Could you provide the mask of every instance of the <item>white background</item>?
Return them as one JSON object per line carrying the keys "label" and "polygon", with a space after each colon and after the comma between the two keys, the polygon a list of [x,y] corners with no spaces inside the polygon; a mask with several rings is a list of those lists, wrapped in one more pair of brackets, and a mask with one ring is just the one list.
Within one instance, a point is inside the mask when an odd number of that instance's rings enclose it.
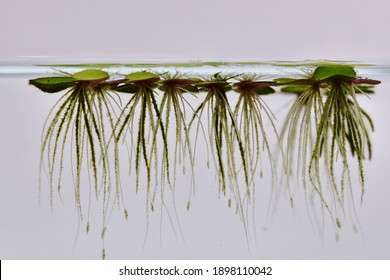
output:
{"label": "white background", "polygon": [[[0,1],[0,58],[4,63],[21,62],[28,57],[38,61],[114,61],[193,60],[281,60],[326,59],[358,60],[385,63],[389,61],[390,42],[389,37],[390,15],[388,2],[384,0],[368,1],[204,1]],[[371,113],[376,125],[373,137],[374,159],[365,164],[367,185],[364,204],[357,209],[363,231],[355,233],[349,223],[339,232],[339,241],[335,242],[335,229],[329,224],[323,232],[316,232],[307,215],[305,202],[291,210],[283,200],[276,214],[266,219],[267,198],[258,200],[259,220],[257,226],[257,243],[252,240],[251,251],[247,249],[245,236],[239,218],[227,207],[224,198],[219,199],[213,177],[201,176],[213,173],[197,166],[199,181],[192,208],[188,213],[183,207],[178,210],[185,242],[181,238],[175,239],[168,220],[164,221],[163,242],[160,242],[159,218],[157,214],[151,219],[152,226],[144,251],[142,247],[145,234],[145,209],[133,213],[127,222],[119,215],[113,216],[106,242],[109,259],[141,258],[206,259],[212,258],[225,259],[258,258],[283,259],[388,259],[390,255],[390,203],[388,161],[390,154],[388,147],[388,111],[390,100],[387,93],[390,88],[385,82],[371,99],[362,98],[362,106]],[[77,236],[77,215],[72,202],[72,188],[61,205],[57,198],[53,214],[49,208],[47,188],[43,190],[42,205],[39,207],[37,184],[41,129],[47,113],[58,97],[54,95],[50,97],[26,86],[26,80],[1,78],[0,83],[0,123],[1,129],[0,150],[0,259],[100,259],[101,244],[98,228],[87,236],[82,229]],[[269,98],[270,108],[277,109],[283,106],[277,100]],[[387,76],[378,76],[383,81]]]}
{"label": "white background", "polygon": [[282,0],[268,1],[242,0],[244,1],[218,0],[181,1],[177,0],[111,1],[82,1],[1,0],[0,19],[1,36],[0,57],[7,58],[18,56],[59,56],[67,59],[78,57],[95,59],[116,57],[140,60],[159,59],[257,59],[263,60],[274,59],[280,60],[287,59],[387,59],[390,47],[388,37],[389,15],[388,2],[384,0],[363,1],[343,0],[315,1],[309,0],[287,1]]}

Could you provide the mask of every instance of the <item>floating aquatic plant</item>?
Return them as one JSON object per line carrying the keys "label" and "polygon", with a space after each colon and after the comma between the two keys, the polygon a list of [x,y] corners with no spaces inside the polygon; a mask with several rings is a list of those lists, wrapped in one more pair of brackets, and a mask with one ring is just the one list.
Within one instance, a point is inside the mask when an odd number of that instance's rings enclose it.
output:
{"label": "floating aquatic plant", "polygon": [[[288,174],[296,172],[295,178],[298,180],[298,185],[300,180],[306,190],[306,183],[308,180],[307,164],[310,159],[313,148],[313,139],[315,136],[319,119],[322,114],[322,107],[323,107],[321,90],[319,84],[311,84],[310,79],[295,80],[283,79],[277,81],[283,83],[288,83],[289,85],[282,88],[282,92],[289,92],[299,94],[291,107],[287,115],[281,131],[281,139],[285,140],[287,146],[285,156]],[[294,153],[297,149],[297,154]]]}
{"label": "floating aquatic plant", "polygon": [[[263,154],[268,159],[270,166],[272,180],[276,179],[275,167],[273,163],[273,158],[270,145],[265,127],[265,120],[269,121],[276,135],[276,139],[278,139],[274,122],[275,117],[262,98],[262,96],[275,93],[275,90],[271,87],[275,83],[268,81],[260,81],[254,76],[249,76],[238,77],[239,81],[233,84],[233,89],[240,94],[234,110],[234,118],[240,132],[247,170],[250,177],[248,183],[252,185],[252,192],[254,192],[255,181],[254,176],[257,175],[262,178],[263,174],[262,168],[259,167]],[[246,196],[250,199],[251,195],[249,189]],[[231,133],[235,133],[233,130]]]}
{"label": "floating aquatic plant", "polygon": [[[312,182],[317,181],[317,186],[319,182],[318,172],[320,156],[323,154],[330,184],[340,205],[344,204],[343,194],[346,181],[348,186],[351,186],[351,182],[348,159],[347,142],[350,146],[352,155],[357,157],[362,188],[362,196],[364,191],[364,179],[363,162],[366,152],[366,146],[371,147],[368,132],[362,111],[357,101],[355,91],[353,87],[353,81],[357,79],[356,72],[350,67],[318,67],[313,75],[313,80],[321,82],[326,82],[330,85],[326,95],[326,100],[323,108],[323,112],[318,124],[318,128],[312,158],[309,167],[310,178]],[[341,155],[342,167],[340,182],[336,182],[335,170],[335,166],[337,154]]]}
{"label": "floating aquatic plant", "polygon": [[[166,131],[159,107],[155,96],[156,94],[155,89],[158,85],[157,83],[160,79],[159,75],[145,71],[132,73],[126,76],[124,80],[124,84],[119,86],[116,90],[132,93],[133,95],[124,107],[118,118],[116,126],[115,135],[116,141],[120,141],[121,137],[125,135],[129,131],[130,139],[130,145],[135,151],[135,171],[136,191],[138,191],[139,185],[141,166],[142,161],[146,172],[147,203],[153,211],[156,191],[151,191],[152,172],[155,171],[155,176],[158,176],[159,157],[158,153],[160,144],[162,144],[163,149],[161,161],[162,178],[167,180],[169,184],[171,183],[169,160],[168,143]],[[158,139],[158,132],[160,132],[162,143]],[[130,162],[134,159],[131,157]],[[137,124],[133,124],[136,120]]]}
{"label": "floating aquatic plant", "polygon": [[[190,124],[191,127],[195,118],[200,118],[197,127],[197,131],[199,130],[200,120],[206,109],[208,114],[209,141],[213,152],[216,169],[218,174],[219,192],[226,195],[230,189],[229,196],[229,206],[233,198],[236,204],[236,208],[243,221],[245,221],[243,205],[243,198],[250,193],[250,178],[245,150],[238,124],[234,112],[229,104],[226,92],[231,90],[231,86],[228,82],[228,78],[223,77],[217,72],[211,79],[202,81],[197,83],[197,87],[206,90],[206,97],[196,110]],[[243,194],[241,193],[238,180],[239,172],[241,168],[243,177],[245,189]],[[238,151],[240,162],[239,167],[236,158],[235,148],[238,147]]]}
{"label": "floating aquatic plant", "polygon": [[[51,202],[53,198],[53,190],[56,185],[59,194],[62,186],[62,180],[63,170],[66,169],[64,157],[67,143],[72,146],[72,173],[74,181],[74,195],[79,217],[83,220],[84,212],[81,202],[82,198],[82,191],[81,186],[82,178],[81,173],[87,156],[87,168],[90,179],[90,185],[94,187],[90,191],[88,200],[91,202],[92,193],[98,198],[103,193],[103,221],[102,240],[108,223],[108,213],[113,204],[120,201],[121,192],[119,182],[112,177],[112,173],[118,175],[118,162],[111,162],[109,155],[109,142],[116,123],[116,112],[119,108],[118,98],[109,91],[110,85],[106,83],[109,76],[106,72],[99,70],[84,70],[70,76],[41,78],[29,81],[30,83],[45,92],[52,93],[67,89],[67,91],[54,106],[48,116],[43,129],[41,153],[41,172],[46,169],[51,191]],[[89,204],[87,212],[87,233],[90,229],[89,213],[91,209]],[[117,148],[115,139],[111,142],[115,152]],[[116,194],[112,195],[111,189],[116,189]]]}
{"label": "floating aquatic plant", "polygon": [[[267,187],[273,190],[277,182],[277,173],[275,169],[273,156],[271,151],[274,145],[281,149],[278,133],[274,123],[275,117],[261,96],[276,93],[272,87],[275,83],[272,81],[261,81],[254,75],[245,75],[237,78],[239,81],[233,84],[233,88],[239,95],[234,111],[234,118],[241,136],[244,157],[249,177],[248,185],[245,194],[245,207],[247,212],[251,204],[253,225],[255,225],[255,220],[256,214],[255,209],[255,195],[256,191],[260,185],[256,178],[262,178],[266,173],[271,179],[271,185]],[[275,135],[274,142],[270,142],[266,127],[269,123]],[[268,162],[267,169],[263,173],[265,160]],[[243,216],[247,219],[249,218],[249,214],[247,213]],[[235,133],[233,126],[231,133]],[[247,220],[246,225],[250,222]]]}
{"label": "floating aquatic plant", "polygon": [[[337,208],[335,204],[336,211],[331,209],[326,197],[321,178],[322,173],[326,172],[333,199],[344,210],[344,196],[346,185],[349,189],[352,196],[349,156],[347,148],[349,146],[351,155],[357,158],[360,179],[362,187],[362,196],[364,191],[364,181],[363,160],[367,154],[371,158],[371,148],[370,131],[373,127],[371,117],[359,106],[355,92],[354,87],[361,84],[377,84],[378,81],[358,78],[353,67],[341,65],[330,65],[317,67],[310,78],[294,80],[283,80],[290,86],[283,91],[294,91],[299,94],[288,115],[282,130],[282,136],[287,138],[287,161],[290,169],[294,158],[293,151],[297,140],[298,144],[297,164],[299,173],[297,178],[301,178],[305,188],[308,181],[313,185],[323,204],[330,213],[336,224],[340,227],[341,223],[337,213]],[[341,171],[336,173],[336,164],[341,158]]]}
{"label": "floating aquatic plant", "polygon": [[[174,174],[173,185],[176,180],[176,176],[177,164],[183,164],[183,171],[185,174],[185,162],[188,158],[190,166],[191,180],[191,185],[190,196],[194,189],[194,173],[193,169],[194,165],[194,157],[192,151],[192,147],[187,120],[186,108],[191,107],[191,106],[183,95],[186,93],[197,93],[199,90],[194,84],[200,80],[193,78],[183,78],[177,72],[174,76],[167,73],[162,75],[163,79],[160,83],[159,90],[163,92],[160,108],[160,113],[164,119],[164,123],[165,135],[169,135],[169,127],[170,119],[173,115],[174,123],[174,128],[175,140],[173,157],[174,159]],[[190,198],[187,203],[187,209],[190,209]]]}

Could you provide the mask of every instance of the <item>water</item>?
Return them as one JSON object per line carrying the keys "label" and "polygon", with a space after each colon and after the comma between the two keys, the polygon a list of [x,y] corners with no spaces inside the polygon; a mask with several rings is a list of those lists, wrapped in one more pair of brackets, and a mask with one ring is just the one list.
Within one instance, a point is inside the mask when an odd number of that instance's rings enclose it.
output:
{"label": "water", "polygon": [[[219,194],[215,168],[207,168],[206,147],[202,138],[197,148],[195,165],[196,191],[191,200],[191,209],[187,212],[185,205],[188,198],[189,175],[178,175],[175,200],[179,222],[173,216],[169,217],[163,207],[149,213],[149,229],[147,230],[145,199],[146,194],[142,189],[137,193],[126,171],[122,171],[124,198],[129,207],[129,219],[125,220],[121,211],[114,206],[104,242],[109,258],[125,259],[136,258],[220,258],[245,258],[300,259],[304,258],[369,259],[389,258],[390,211],[387,164],[389,158],[387,113],[390,104],[390,67],[386,64],[362,64],[353,63],[359,76],[382,80],[381,84],[376,87],[376,93],[368,96],[359,96],[359,104],[371,115],[376,128],[372,135],[373,157],[371,161],[365,161],[366,189],[363,204],[359,203],[360,190],[357,169],[352,165],[354,193],[357,198],[356,210],[360,225],[348,218],[355,215],[350,213],[340,214],[344,222],[341,231],[334,227],[320,204],[316,204],[319,219],[315,219],[309,200],[302,188],[294,188],[295,207],[291,209],[289,199],[284,191],[276,206],[269,207],[273,192],[266,171],[263,179],[257,179],[255,220],[249,222],[249,251],[242,222],[233,209],[227,207],[227,199]],[[144,69],[158,72],[185,73],[189,76],[207,77],[218,72],[231,74],[244,73],[255,73],[267,80],[277,77],[297,77],[313,62],[219,63],[206,63],[193,61],[189,63],[174,64],[90,65],[47,65],[35,66],[31,63],[13,62],[0,64],[1,111],[0,126],[2,130],[0,141],[1,152],[0,201],[0,258],[31,259],[100,259],[102,244],[100,236],[102,224],[102,213],[98,211],[91,212],[91,230],[89,234],[85,234],[85,218],[80,224],[74,201],[74,182],[71,172],[64,175],[61,197],[54,191],[54,208],[50,207],[50,192],[45,179],[39,199],[38,180],[42,128],[50,110],[62,93],[46,94],[27,84],[28,80],[38,77],[56,75],[60,72],[73,73],[89,67],[102,69],[117,76]],[[279,131],[294,96],[277,93],[263,98],[276,116],[276,126]],[[171,214],[173,201],[171,196],[166,202]],[[99,209],[99,200],[92,199],[94,209]],[[123,167],[130,164],[125,156],[120,163]],[[199,104],[200,98],[193,97],[190,104]],[[271,135],[272,127],[268,123],[266,129]],[[84,186],[89,186],[86,172]]]}
{"label": "water", "polygon": [[21,77],[26,76],[30,77],[55,74],[61,71],[72,73],[81,69],[90,68],[98,68],[112,73],[127,74],[132,71],[143,70],[147,69],[152,71],[163,72],[167,71],[174,72],[201,74],[205,75],[217,72],[236,73],[257,73],[262,76],[299,75],[306,69],[325,63],[340,63],[354,66],[360,76],[368,76],[374,79],[380,77],[384,78],[389,77],[390,69],[390,64],[381,62],[372,62],[366,63],[358,61],[276,61],[254,62],[249,61],[243,62],[225,62],[189,61],[176,61],[172,62],[160,61],[141,62],[133,61],[124,64],[108,62],[98,63],[91,63],[89,60],[84,63],[76,62],[66,62],[60,61],[53,63],[53,59],[47,58],[34,58],[29,59],[21,59],[21,61],[3,61],[0,65],[0,75],[3,77]]}

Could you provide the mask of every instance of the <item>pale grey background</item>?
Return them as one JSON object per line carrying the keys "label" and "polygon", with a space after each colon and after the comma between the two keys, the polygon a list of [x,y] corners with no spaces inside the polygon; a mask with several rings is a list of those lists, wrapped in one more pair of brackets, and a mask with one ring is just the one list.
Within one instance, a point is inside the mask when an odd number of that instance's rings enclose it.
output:
{"label": "pale grey background", "polygon": [[28,1],[12,0],[2,2],[0,11],[1,35],[1,58],[8,58],[16,56],[58,56],[66,58],[106,58],[116,57],[140,60],[159,59],[262,59],[348,59],[387,58],[390,45],[388,38],[389,15],[388,2],[384,0],[362,1],[345,0],[313,1],[309,0],[287,1],[282,0],[268,1],[242,0],[244,1],[219,0],[181,1],[177,0],[111,1],[88,1],[84,0],[54,1],[32,0]]}
{"label": "pale grey background", "polygon": [[[214,1],[210,0],[188,1],[0,1],[0,58],[3,63],[22,63],[26,59],[38,62],[116,61],[191,60],[276,60],[327,59],[358,60],[385,63],[389,61],[390,42],[389,37],[390,15],[388,2],[384,0],[368,1]],[[109,258],[270,258],[275,259],[324,258],[373,259],[390,257],[390,203],[388,161],[389,157],[387,112],[390,104],[388,83],[384,83],[372,99],[362,98],[362,105],[371,113],[376,125],[374,136],[374,160],[366,163],[367,188],[364,204],[357,208],[363,232],[354,233],[352,226],[347,224],[339,234],[339,241],[335,243],[335,230],[329,225],[320,233],[314,231],[306,212],[304,203],[291,210],[285,200],[281,201],[278,213],[267,219],[266,214],[268,198],[260,198],[258,202],[257,243],[252,240],[252,250],[248,251],[241,223],[232,210],[226,207],[226,201],[219,198],[212,179],[202,175],[213,173],[197,166],[198,177],[206,180],[198,182],[197,193],[190,212],[178,208],[185,241],[174,239],[169,223],[165,219],[163,241],[160,245],[159,215],[151,217],[151,227],[145,250],[141,253],[145,232],[145,208],[136,204],[128,222],[118,215],[112,218],[106,243]],[[64,194],[64,204],[57,200],[52,214],[48,202],[47,188],[43,190],[41,208],[38,203],[37,179],[41,130],[46,114],[57,99],[54,95],[50,97],[26,86],[26,79],[7,79],[0,79],[0,128],[0,258],[35,259],[63,259],[100,258],[101,243],[98,229],[87,236],[81,231],[74,247],[77,230],[77,218],[72,199],[72,190]],[[270,108],[275,109],[282,107],[277,99],[269,98]],[[390,81],[386,75],[377,75],[379,79]]]}

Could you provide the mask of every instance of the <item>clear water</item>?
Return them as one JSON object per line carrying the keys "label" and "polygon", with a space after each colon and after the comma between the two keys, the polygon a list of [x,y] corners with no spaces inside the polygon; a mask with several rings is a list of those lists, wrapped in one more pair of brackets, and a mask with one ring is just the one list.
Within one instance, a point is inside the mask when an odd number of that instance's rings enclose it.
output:
{"label": "clear water", "polygon": [[[152,258],[204,258],[235,259],[240,258],[303,259],[317,258],[324,259],[388,259],[390,255],[390,204],[388,200],[390,196],[390,175],[387,163],[390,157],[388,115],[390,104],[390,66],[386,64],[369,64],[353,63],[359,76],[382,80],[381,84],[376,87],[376,93],[368,96],[359,96],[359,103],[373,118],[375,125],[373,136],[373,159],[364,163],[366,178],[366,191],[363,204],[357,203],[356,210],[360,224],[345,222],[342,229],[338,230],[330,223],[319,203],[317,216],[324,218],[316,220],[308,205],[310,200],[302,189],[294,189],[296,200],[294,208],[290,208],[288,197],[281,196],[276,207],[269,208],[272,191],[266,177],[260,181],[256,199],[255,219],[250,230],[250,251],[240,218],[227,205],[226,199],[218,193],[217,180],[214,173],[206,167],[206,147],[200,144],[197,148],[197,162],[195,166],[196,190],[190,211],[185,210],[188,181],[186,176],[178,177],[176,193],[177,212],[180,222],[171,222],[169,216],[158,211],[149,215],[149,229],[147,230],[144,192],[135,193],[134,184],[128,181],[123,184],[131,210],[127,221],[114,208],[104,246],[108,249],[108,257],[113,259]],[[179,64],[161,63],[122,65],[47,65],[43,60],[40,67],[26,62],[3,62],[0,66],[0,125],[1,129],[0,146],[0,258],[13,259],[99,259],[102,242],[100,237],[101,213],[92,213],[91,233],[86,234],[83,225],[79,224],[74,202],[73,180],[70,175],[66,180],[60,197],[55,191],[53,210],[49,202],[49,190],[44,185],[39,198],[38,181],[40,148],[42,128],[48,113],[61,94],[45,94],[28,85],[28,79],[57,74],[62,71],[72,73],[88,67],[101,69],[119,75],[142,69],[160,72],[186,73],[190,76],[207,76],[216,72],[229,73],[255,73],[269,79],[280,76],[289,77],[300,75],[313,62],[215,63],[192,62]],[[276,116],[276,127],[280,129],[293,97],[277,93],[263,98]],[[359,197],[361,189],[357,185],[354,193]],[[344,213],[347,218],[352,213]],[[358,176],[354,169],[352,174]]]}
{"label": "clear water", "polygon": [[381,78],[386,81],[390,73],[390,64],[381,62],[381,63],[372,62],[368,63],[360,62],[332,61],[283,61],[249,62],[204,62],[206,61],[163,62],[154,61],[148,62],[133,62],[124,64],[116,63],[90,63],[70,62],[64,63],[60,61],[57,63],[46,63],[51,60],[41,60],[38,64],[36,60],[23,60],[19,62],[12,61],[12,62],[3,61],[0,65],[0,77],[4,78],[17,77],[27,77],[31,78],[46,75],[54,75],[61,71],[72,73],[87,68],[98,68],[110,73],[127,74],[132,71],[145,70],[160,72],[176,72],[199,75],[209,75],[217,72],[228,73],[255,73],[265,77],[300,75],[304,71],[322,63],[340,63],[354,66],[359,75],[363,77],[367,76],[374,79]]}

